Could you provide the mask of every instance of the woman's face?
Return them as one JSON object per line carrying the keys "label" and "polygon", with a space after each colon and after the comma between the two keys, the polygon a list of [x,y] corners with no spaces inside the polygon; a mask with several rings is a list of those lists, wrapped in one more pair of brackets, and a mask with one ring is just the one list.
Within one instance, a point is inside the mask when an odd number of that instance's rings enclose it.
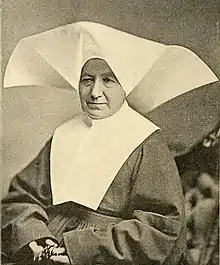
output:
{"label": "woman's face", "polygon": [[125,97],[125,93],[114,74],[108,65],[104,60],[100,59],[91,59],[85,63],[84,67],[83,67],[79,84],[79,91],[82,108],[91,118],[96,119],[100,119],[108,117],[112,115],[118,111],[124,103]]}

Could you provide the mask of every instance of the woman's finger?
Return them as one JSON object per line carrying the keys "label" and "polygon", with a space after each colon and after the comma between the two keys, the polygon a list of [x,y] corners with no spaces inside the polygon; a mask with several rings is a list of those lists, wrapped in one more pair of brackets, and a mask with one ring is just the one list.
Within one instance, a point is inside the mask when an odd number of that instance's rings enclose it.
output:
{"label": "woman's finger", "polygon": [[50,246],[54,246],[57,247],[58,246],[54,241],[50,239],[46,239],[45,243]]}
{"label": "woman's finger", "polygon": [[30,243],[29,246],[29,247],[32,251],[34,258],[34,260],[41,260],[41,255],[43,251],[44,248],[36,243],[35,241],[34,241]]}
{"label": "woman's finger", "polygon": [[55,255],[59,255],[65,253],[65,248],[63,247],[57,247],[59,248],[54,248],[52,252],[54,256]]}
{"label": "woman's finger", "polygon": [[68,256],[62,255],[58,256],[51,256],[50,259],[56,262],[59,262],[65,264],[70,264],[70,262]]}
{"label": "woman's finger", "polygon": [[33,241],[29,243],[29,247],[32,249],[36,248],[38,245],[36,241]]}

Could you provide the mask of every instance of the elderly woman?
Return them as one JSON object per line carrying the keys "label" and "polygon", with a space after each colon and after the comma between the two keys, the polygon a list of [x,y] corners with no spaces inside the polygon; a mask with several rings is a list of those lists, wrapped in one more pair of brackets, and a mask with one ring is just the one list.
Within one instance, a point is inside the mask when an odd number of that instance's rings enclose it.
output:
{"label": "elderly woman", "polygon": [[[60,126],[36,158],[23,170],[13,178],[8,194],[3,200],[3,221],[2,246],[5,262],[11,262],[28,264],[35,260],[47,264],[53,261],[70,264],[179,264],[185,249],[185,235],[183,197],[182,189],[180,180],[175,162],[162,138],[159,128],[129,107],[126,101],[126,95],[130,92],[122,77],[122,73],[108,57],[97,51],[97,47],[92,41],[91,33],[86,35],[84,29],[84,43],[81,39],[80,67],[75,68],[75,72],[83,113]],[[126,79],[130,80],[134,77],[128,75]],[[133,81],[133,88],[138,84]]]}

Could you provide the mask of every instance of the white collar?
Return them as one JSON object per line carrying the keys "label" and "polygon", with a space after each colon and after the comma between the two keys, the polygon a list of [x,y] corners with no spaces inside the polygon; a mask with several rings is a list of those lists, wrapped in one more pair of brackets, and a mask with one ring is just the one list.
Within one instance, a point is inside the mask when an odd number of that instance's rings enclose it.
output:
{"label": "white collar", "polygon": [[62,125],[55,131],[52,143],[51,154],[51,180],[53,199],[53,203],[57,204],[69,201],[73,201],[95,210],[97,209],[106,192],[123,164],[134,150],[138,146],[150,135],[159,128],[154,124],[134,111],[125,103],[121,109],[116,114],[101,120],[92,120],[92,126],[84,116],[79,116]]}

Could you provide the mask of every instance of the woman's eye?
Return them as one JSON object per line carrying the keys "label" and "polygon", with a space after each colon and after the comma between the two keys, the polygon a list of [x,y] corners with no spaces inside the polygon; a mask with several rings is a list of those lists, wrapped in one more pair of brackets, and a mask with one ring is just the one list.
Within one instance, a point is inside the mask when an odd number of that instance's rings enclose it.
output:
{"label": "woman's eye", "polygon": [[116,83],[116,81],[110,78],[104,78],[103,80],[106,85],[111,85],[115,83]]}
{"label": "woman's eye", "polygon": [[93,79],[91,78],[84,78],[82,79],[81,79],[80,83],[86,86],[88,86],[92,84],[93,83]]}

